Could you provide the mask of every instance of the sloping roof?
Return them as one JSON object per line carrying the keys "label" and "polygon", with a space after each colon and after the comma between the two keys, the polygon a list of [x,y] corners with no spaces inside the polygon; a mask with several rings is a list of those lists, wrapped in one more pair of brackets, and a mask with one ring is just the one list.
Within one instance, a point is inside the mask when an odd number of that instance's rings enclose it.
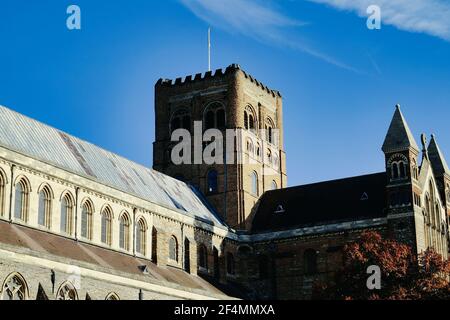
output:
{"label": "sloping roof", "polygon": [[382,147],[383,152],[390,152],[394,151],[405,150],[411,147],[419,151],[419,148],[409,127],[400,109],[399,105],[397,105],[395,112]]}
{"label": "sloping roof", "polygon": [[0,105],[0,145],[18,152],[46,162],[66,170],[89,178],[122,191],[182,213],[216,225],[223,225],[214,211],[202,198],[192,186],[129,160],[92,144],[72,136],[4,107]]}
{"label": "sloping roof", "polygon": [[[8,250],[26,253],[50,260],[73,265],[110,274],[124,277],[180,290],[223,299],[226,294],[198,276],[194,276],[184,271],[169,267],[160,267],[149,261],[95,246],[30,228],[9,223],[4,221],[0,221],[0,246],[6,245]],[[147,273],[142,272],[145,265]]]}
{"label": "sloping roof", "polygon": [[286,230],[301,227],[362,219],[386,217],[384,210],[386,202],[386,173],[379,173],[343,179],[269,191],[262,196],[252,222],[252,232],[262,232]]}
{"label": "sloping roof", "polygon": [[434,135],[433,136],[432,134],[430,143],[428,149],[428,154],[433,170],[434,174],[437,176],[441,176],[445,173],[449,174],[450,176],[450,171],[446,161],[441,151]]}

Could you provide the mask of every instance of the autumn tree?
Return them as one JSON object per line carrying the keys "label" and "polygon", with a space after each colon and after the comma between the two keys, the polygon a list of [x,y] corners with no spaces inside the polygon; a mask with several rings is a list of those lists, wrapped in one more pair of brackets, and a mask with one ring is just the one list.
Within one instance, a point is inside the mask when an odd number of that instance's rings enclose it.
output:
{"label": "autumn tree", "polygon": [[[313,297],[317,299],[448,299],[450,295],[449,277],[450,273],[450,260],[443,260],[441,256],[430,249],[417,257],[409,246],[390,239],[385,239],[377,232],[366,232],[361,235],[360,239],[345,246],[343,252],[343,268],[336,273],[334,281],[328,285],[316,284]],[[381,288],[370,290],[367,285],[367,281],[370,276],[367,272],[369,266],[379,267],[381,280]]]}

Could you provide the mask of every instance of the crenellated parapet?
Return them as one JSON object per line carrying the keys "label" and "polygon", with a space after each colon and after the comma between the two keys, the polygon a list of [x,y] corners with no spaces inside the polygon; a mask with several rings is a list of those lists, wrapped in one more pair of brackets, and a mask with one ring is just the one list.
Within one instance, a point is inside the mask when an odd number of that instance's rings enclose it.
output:
{"label": "crenellated parapet", "polygon": [[208,71],[204,73],[198,73],[194,75],[189,75],[185,77],[179,77],[174,80],[170,79],[164,79],[160,78],[156,83],[156,87],[179,87],[190,84],[190,85],[203,82],[210,80],[220,80],[224,79],[228,76],[236,72],[242,72],[246,80],[247,79],[253,83],[262,90],[274,97],[276,96],[281,97],[281,93],[279,91],[271,89],[245,71],[237,64],[230,64],[227,68],[223,69],[217,69],[213,72],[214,71]]}

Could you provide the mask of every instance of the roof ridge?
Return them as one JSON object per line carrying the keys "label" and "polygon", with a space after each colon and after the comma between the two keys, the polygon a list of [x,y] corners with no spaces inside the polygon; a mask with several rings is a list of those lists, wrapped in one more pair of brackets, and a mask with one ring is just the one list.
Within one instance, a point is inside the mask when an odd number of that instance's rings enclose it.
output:
{"label": "roof ridge", "polygon": [[268,193],[283,190],[285,191],[291,189],[307,187],[336,182],[339,182],[349,180],[366,177],[386,174],[386,171],[381,171],[383,172],[379,172],[366,174],[356,176],[346,177],[328,180],[310,183],[305,184],[301,185],[286,187],[287,188],[272,190],[266,192]]}

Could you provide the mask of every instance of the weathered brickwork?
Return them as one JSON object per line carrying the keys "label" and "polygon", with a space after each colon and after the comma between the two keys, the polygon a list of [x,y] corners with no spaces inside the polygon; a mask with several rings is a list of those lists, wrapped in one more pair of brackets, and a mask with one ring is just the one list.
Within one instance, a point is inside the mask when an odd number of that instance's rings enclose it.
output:
{"label": "weathered brickwork", "polygon": [[[225,71],[217,70],[214,75],[210,71],[203,76],[187,77],[184,81],[180,78],[174,81],[161,79],[155,86],[155,114],[156,118],[154,150],[154,168],[164,173],[184,180],[198,186],[226,222],[234,228],[248,230],[251,223],[251,212],[260,195],[271,188],[274,181],[276,188],[286,187],[287,183],[285,155],[283,144],[282,100],[279,92],[271,90],[243,71],[236,65],[231,65]],[[255,131],[239,131],[233,153],[234,165],[219,165],[194,164],[190,165],[173,165],[170,156],[170,150],[174,144],[171,140],[171,119],[181,111],[188,115],[191,134],[194,134],[194,121],[201,121],[206,128],[206,115],[211,105],[219,103],[225,113],[225,124],[223,129],[241,129],[245,127],[244,113],[254,116]],[[213,194],[207,190],[207,175],[212,168],[218,172],[217,189]],[[268,137],[256,130],[263,129],[270,122],[273,130],[280,129],[278,139],[268,143]],[[252,154],[256,164],[237,164],[237,159],[248,153],[248,142],[252,145]],[[252,192],[251,173],[257,172],[257,193]],[[267,160],[266,156],[270,149],[271,158]]]}

